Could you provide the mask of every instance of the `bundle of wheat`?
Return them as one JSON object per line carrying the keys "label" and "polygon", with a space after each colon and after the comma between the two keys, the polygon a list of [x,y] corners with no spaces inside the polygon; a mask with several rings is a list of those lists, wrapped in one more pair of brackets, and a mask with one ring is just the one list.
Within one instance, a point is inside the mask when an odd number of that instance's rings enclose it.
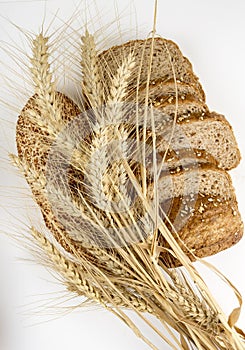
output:
{"label": "bundle of wheat", "polygon": [[[180,52],[177,45],[167,40],[154,37],[140,41],[134,41],[99,53],[96,47],[94,36],[86,30],[81,41],[81,70],[82,74],[80,107],[63,93],[57,91],[49,60],[49,39],[42,32],[32,39],[31,75],[35,88],[35,93],[29,100],[19,116],[16,133],[18,156],[11,155],[13,160],[25,177],[40,208],[46,225],[53,236],[53,241],[35,227],[31,228],[32,237],[46,255],[45,263],[52,267],[62,278],[68,290],[104,306],[123,320],[152,348],[157,349],[140,331],[122,309],[127,308],[134,310],[144,321],[174,349],[245,349],[243,332],[235,326],[240,309],[234,310],[228,318],[218,306],[191,260],[215,253],[232,245],[242,237],[242,224],[230,178],[226,171],[238,165],[240,154],[230,126],[224,117],[208,111],[203,90],[188,61]],[[152,313],[169,332],[171,339],[165,337],[163,333],[145,317],[145,313]],[[172,269],[173,265],[183,265],[183,269]],[[202,137],[205,131],[206,139]]]}

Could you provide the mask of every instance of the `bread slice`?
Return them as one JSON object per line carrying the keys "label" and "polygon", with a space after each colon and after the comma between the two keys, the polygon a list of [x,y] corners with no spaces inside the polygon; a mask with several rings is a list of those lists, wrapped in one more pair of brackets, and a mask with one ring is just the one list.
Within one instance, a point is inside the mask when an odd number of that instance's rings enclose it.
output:
{"label": "bread slice", "polygon": [[[224,199],[234,200],[235,198],[234,187],[233,189],[231,178],[228,172],[216,168],[210,164],[197,165],[193,170],[185,169],[174,174],[174,175],[170,173],[166,175],[166,172],[163,172],[158,181],[158,199],[160,203],[172,198],[194,195],[200,194],[207,197],[211,197],[218,196]],[[150,185],[148,189],[148,194],[150,198],[153,197],[154,189],[153,185]]]}
{"label": "bread slice", "polygon": [[[197,169],[162,176],[158,184],[158,193],[160,206],[162,210],[162,217],[165,222],[185,252],[195,261],[193,254],[198,257],[202,257],[212,255],[230,247],[241,239],[243,232],[243,225],[241,217],[239,213],[234,189],[229,175],[226,171],[218,170],[213,167],[205,165]],[[174,266],[179,264],[168,251],[162,253],[161,258],[163,262]],[[153,185],[150,185],[147,191],[153,201]],[[161,238],[162,246],[168,247],[167,243]],[[164,219],[167,215],[168,220]]]}
{"label": "bread slice", "polygon": [[178,100],[178,107],[176,111],[176,107],[175,101],[174,97],[171,101],[172,102],[161,100],[161,98],[160,98],[156,100],[152,103],[154,107],[162,111],[165,115],[175,116],[175,115],[177,111],[177,115],[181,116],[185,119],[188,120],[191,115],[196,114],[204,114],[208,112],[208,107],[204,104],[198,101],[197,102],[195,98],[190,98],[182,100]]}
{"label": "bread slice", "polygon": [[[191,217],[187,220],[183,220],[177,235],[176,235],[171,226],[167,221],[166,224],[173,233],[185,253],[189,256],[192,261],[195,261],[195,257],[201,258],[212,255],[229,248],[238,242],[242,238],[244,227],[238,208],[236,199],[224,201],[220,196],[214,197],[204,197],[198,194]],[[180,264],[168,250],[163,250],[160,256],[160,259],[163,264],[173,267],[179,266]],[[180,221],[176,216],[176,209],[178,212],[178,207],[175,200],[175,208],[169,215],[170,222],[174,222],[177,227]],[[160,238],[161,246],[168,248],[168,245],[164,239]]]}
{"label": "bread slice", "polygon": [[[241,157],[235,136],[230,125],[224,116],[213,113],[209,113],[207,118],[204,120],[200,120],[196,118],[190,119],[188,123],[183,122],[175,127],[175,131],[169,148],[178,151],[189,148],[191,148],[197,157],[197,161],[203,157],[203,155],[199,155],[199,151],[203,151],[210,155],[214,159],[219,169],[229,170],[234,168],[239,164]],[[165,130],[158,130],[158,139],[157,148],[158,152],[164,153],[168,145],[169,137],[173,123],[169,125],[165,125]]]}
{"label": "bread slice", "polygon": [[[173,127],[175,116],[176,120],[175,132],[172,137],[170,149],[176,151],[185,148],[191,148],[199,158],[199,151],[204,151],[212,157],[219,168],[227,170],[233,169],[239,164],[241,157],[236,139],[233,130],[231,126],[224,116],[214,112],[209,112],[205,104],[189,99],[185,100],[181,99],[178,103],[177,116],[176,114],[175,97],[170,101],[155,102],[154,106],[155,108],[154,112],[155,126],[157,137],[157,152],[165,152],[169,145],[169,141]],[[151,123],[147,122],[148,134],[148,140],[151,140]],[[133,124],[133,116],[131,122]],[[172,160],[176,161],[176,157]],[[148,113],[150,115],[150,108]],[[144,107],[142,113],[144,113]]]}
{"label": "bread slice", "polygon": [[[150,82],[158,81],[159,79],[166,82],[173,80],[173,68],[178,81],[187,83],[197,90],[200,94],[203,101],[205,101],[205,95],[198,79],[193,72],[191,64],[187,58],[183,56],[178,46],[173,41],[157,37],[154,41],[153,58],[151,68]],[[113,47],[101,53],[99,57],[105,84],[106,85],[110,84],[111,77],[115,74],[118,68],[126,57],[131,53],[134,54],[136,62],[134,71],[129,85],[135,87],[139,75],[139,86],[141,87],[146,85],[148,74],[148,69],[150,62],[150,58],[152,39],[150,38],[145,40],[138,40],[130,41],[122,45]]]}
{"label": "bread slice", "polygon": [[237,143],[233,133],[229,124],[225,120],[221,121],[211,117],[211,118],[206,121],[193,121],[187,124],[182,124],[181,127],[186,136],[190,142],[192,148],[197,149],[201,149],[212,155],[217,161],[217,166],[222,169],[229,170],[236,167],[239,163],[241,158]]}
{"label": "bread slice", "polygon": [[[174,80],[170,80],[167,82],[159,79],[158,81],[151,82],[149,85],[149,93],[148,95],[149,103],[153,103],[158,100],[158,101],[162,99],[171,103],[176,97],[176,89],[177,91],[179,100],[183,100],[188,99],[188,97],[192,98],[201,103],[206,103],[200,91],[190,84],[179,81],[175,82]],[[136,93],[135,89],[130,91],[129,95],[127,96],[127,100],[136,102],[140,104],[145,102],[146,94],[146,86],[140,86],[137,94],[137,102],[136,99]]]}

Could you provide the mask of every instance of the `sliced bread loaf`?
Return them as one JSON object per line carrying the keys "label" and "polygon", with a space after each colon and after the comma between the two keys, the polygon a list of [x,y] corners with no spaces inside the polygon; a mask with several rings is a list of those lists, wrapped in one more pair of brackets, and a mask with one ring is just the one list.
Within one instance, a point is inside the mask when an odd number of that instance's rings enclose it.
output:
{"label": "sliced bread loaf", "polygon": [[[150,102],[158,113],[155,120],[156,132],[157,164],[164,163],[156,185],[158,190],[159,210],[173,234],[187,253],[194,259],[190,252],[200,257],[213,254],[236,243],[242,237],[242,223],[230,177],[227,172],[220,169],[230,169],[238,164],[240,157],[231,127],[224,117],[208,111],[205,101],[205,95],[189,61],[183,56],[177,45],[167,39],[155,38],[154,43],[149,91]],[[56,92],[53,97],[57,115],[56,125],[54,124],[38,95],[33,96],[22,111],[17,123],[16,134],[17,146],[20,166],[32,190],[34,197],[41,209],[46,225],[60,244],[70,252],[69,241],[77,251],[93,261],[95,247],[86,245],[86,237],[82,236],[86,232],[96,236],[99,229],[95,222],[96,217],[102,218],[106,230],[111,228],[111,222],[108,218],[108,211],[93,205],[88,187],[96,187],[97,181],[106,182],[96,177],[103,157],[98,158],[94,172],[94,182],[86,183],[84,173],[73,165],[73,153],[78,157],[81,153],[73,151],[73,147],[81,144],[72,142],[68,151],[72,153],[67,165],[63,152],[70,140],[61,138],[60,146],[57,150],[58,166],[67,167],[66,171],[68,188],[51,186],[51,194],[48,186],[54,175],[59,177],[59,168],[55,169],[57,173],[53,174],[47,171],[48,160],[67,125],[81,112],[74,102],[61,93]],[[132,138],[138,139],[139,143],[143,140],[152,151],[152,132],[147,130],[145,139],[143,125],[136,136],[136,118],[132,119],[132,113],[137,109],[135,105],[136,87],[139,86],[139,98],[143,103],[145,95],[152,39],[132,41],[120,46],[114,47],[102,53],[99,58],[100,67],[103,77],[104,88],[108,90],[112,78],[125,57],[132,51],[135,56],[136,64],[129,80],[127,100],[135,107],[129,109],[121,123],[126,136],[125,146],[128,140],[132,151]],[[90,130],[89,117],[95,118],[96,110],[92,112],[75,124],[74,133],[66,137],[71,138],[80,133],[86,135],[87,153],[80,161],[85,161],[91,154],[93,138],[98,131]],[[154,200],[155,187],[153,183],[156,178],[152,172],[152,152],[145,153],[147,193],[149,200]],[[183,132],[183,138],[174,132],[171,146],[163,162],[163,157],[168,146],[164,140],[166,128],[170,128],[177,112],[177,125]],[[146,210],[139,199],[137,205],[124,216],[125,223],[130,222],[131,214],[137,221]],[[132,154],[129,154],[129,166],[141,186],[143,180],[139,168],[140,161],[131,161]],[[170,265],[178,265],[169,252],[164,252],[165,248],[169,248],[163,238],[161,258],[163,262],[170,261]],[[173,68],[177,79],[177,87],[179,95],[177,110]],[[124,168],[120,167],[117,171],[119,179],[125,180]],[[105,139],[101,138],[97,147],[103,149]],[[75,233],[68,230],[72,225],[78,225]],[[148,119],[146,125],[152,125],[152,120]],[[113,222],[114,234],[118,234]],[[87,210],[89,205],[94,215]],[[111,140],[116,135],[110,134]],[[131,135],[127,133],[131,127]],[[106,205],[106,197],[102,196]],[[91,170],[86,166],[86,172]],[[54,196],[56,203],[52,202]]]}
{"label": "sliced bread loaf", "polygon": [[[159,79],[166,82],[173,80],[173,68],[175,73],[177,80],[187,83],[199,91],[203,101],[205,100],[205,95],[197,77],[193,74],[192,66],[188,59],[183,56],[178,46],[171,41],[158,37],[154,39],[154,44],[153,61],[151,67],[151,71],[150,82],[158,81]],[[136,64],[130,81],[129,86],[135,88],[139,76],[139,87],[145,86],[147,81],[150,62],[150,58],[152,39],[150,38],[145,40],[138,40],[130,41],[122,45],[113,47],[101,53],[99,57],[102,70],[102,76],[104,76],[104,84],[106,85],[110,84],[111,77],[114,75],[124,59],[131,53],[135,56]]]}

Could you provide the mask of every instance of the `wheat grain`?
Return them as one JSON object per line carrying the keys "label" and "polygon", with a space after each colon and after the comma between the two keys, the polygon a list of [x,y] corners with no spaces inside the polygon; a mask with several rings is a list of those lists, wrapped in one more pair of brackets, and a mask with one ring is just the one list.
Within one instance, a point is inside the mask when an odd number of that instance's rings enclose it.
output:
{"label": "wheat grain", "polygon": [[53,244],[48,241],[45,236],[40,233],[36,229],[32,228],[31,231],[32,235],[38,242],[49,258],[53,264],[54,270],[58,272],[64,279],[64,283],[67,284],[75,285],[81,294],[87,297],[92,299],[100,304],[104,304],[105,303],[99,292],[91,285],[87,279],[82,277],[81,273],[81,269],[78,271],[76,264],[64,257]]}

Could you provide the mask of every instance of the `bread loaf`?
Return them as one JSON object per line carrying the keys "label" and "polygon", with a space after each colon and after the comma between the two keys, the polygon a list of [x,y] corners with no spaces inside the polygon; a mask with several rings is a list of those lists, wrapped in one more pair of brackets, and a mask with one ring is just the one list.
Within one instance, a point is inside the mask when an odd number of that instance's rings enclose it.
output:
{"label": "bread loaf", "polygon": [[[165,115],[175,116],[177,124],[179,124],[188,141],[187,147],[191,147],[195,154],[202,152],[201,157],[195,159],[186,157],[179,159],[166,157],[169,172],[164,169],[163,174],[158,183],[159,202],[167,204],[164,208],[168,217],[178,231],[179,240],[198,256],[201,257],[214,254],[233,245],[242,238],[243,224],[238,209],[234,190],[231,179],[225,170],[229,170],[236,167],[239,163],[241,158],[237,143],[231,126],[224,116],[214,112],[210,112],[205,102],[205,95],[188,59],[184,57],[176,44],[166,39],[156,38],[154,42],[148,98],[148,103]],[[138,92],[131,88],[127,100],[141,104],[145,103],[147,74],[150,61],[150,54],[152,39],[131,41],[123,45],[111,48],[101,54],[102,69],[106,85],[109,80],[105,67],[110,67],[109,73],[114,74],[121,60],[132,51],[136,56],[136,67],[131,81],[132,87],[137,78],[139,82]],[[167,147],[166,137],[158,140],[157,151],[163,154]],[[181,138],[177,135],[177,144],[174,135],[169,148],[175,150],[184,148],[178,142]],[[196,189],[195,205],[190,208],[186,203],[183,207],[183,201],[195,195]],[[167,253],[163,255],[163,260],[176,261]],[[196,162],[200,165],[199,171],[194,165],[194,172],[190,165]],[[180,215],[189,216],[186,222]],[[176,220],[176,213],[178,213],[178,224]],[[176,80],[176,84],[174,81],[173,68]],[[149,196],[152,190],[149,186]],[[199,181],[198,185],[192,182]],[[175,172],[173,170],[175,162]]]}
{"label": "bread loaf", "polygon": [[[161,211],[169,218],[165,221],[185,252],[194,260],[194,256],[202,257],[214,254],[235,244],[242,236],[243,226],[230,176],[226,171],[237,166],[240,160],[240,155],[232,128],[224,116],[209,111],[205,101],[205,95],[198,79],[193,72],[191,63],[182,54],[177,45],[171,41],[156,37],[154,44],[148,99],[147,104],[153,107],[156,114],[155,125],[157,132],[156,142],[157,154],[157,166],[161,170],[157,186]],[[35,199],[40,207],[46,224],[60,244],[69,251],[67,241],[71,241],[78,251],[93,260],[93,244],[88,247],[83,236],[76,235],[67,230],[69,220],[79,223],[81,233],[86,224],[86,218],[90,219],[91,231],[96,228],[96,215],[104,219],[106,229],[110,228],[105,209],[94,206],[88,191],[89,187],[85,180],[86,174],[90,169],[85,166],[93,146],[94,131],[89,117],[95,118],[93,114],[81,111],[73,101],[60,92],[55,92],[52,96],[60,121],[55,127],[44,113],[38,93],[29,100],[19,116],[16,131],[18,155],[22,170],[32,190]],[[98,60],[101,73],[103,89],[108,92],[111,82],[124,58],[133,53],[136,63],[130,77],[124,101],[133,105],[145,103],[148,66],[152,39],[132,41],[110,49],[100,54]],[[57,208],[53,205],[47,185],[49,181],[53,181],[47,169],[52,151],[59,142],[60,137],[62,142],[57,154],[60,164],[67,167],[69,191],[62,193],[62,187],[55,190]],[[136,136],[133,108],[129,108],[126,120],[119,120],[123,131],[128,138],[129,150],[133,152]],[[147,195],[149,201],[153,201],[155,188],[153,172],[154,168],[152,153],[146,153]],[[84,134],[84,146],[88,153],[80,151],[77,168],[72,157],[77,154],[75,149],[68,150],[66,143],[69,138],[75,137],[74,147],[80,144],[79,134]],[[184,139],[175,132],[169,146],[166,137],[166,130],[172,127],[175,116],[177,127],[181,129]],[[178,265],[169,252],[164,252],[164,248],[170,248],[161,237],[163,251],[161,258],[164,264]],[[130,165],[135,176],[141,183],[139,166],[135,160],[130,159]],[[77,124],[74,133],[62,139],[63,132],[74,120]],[[131,217],[138,218],[145,213],[138,200],[136,209],[132,209]],[[148,127],[145,140],[147,146],[152,147],[152,129]],[[80,200],[82,194],[94,211],[95,219]],[[76,210],[74,215],[67,210],[67,201],[71,201]],[[123,168],[113,169],[109,170],[117,172],[116,179],[120,179]],[[67,166],[65,157],[67,151],[71,151],[70,158],[71,163]],[[108,179],[102,183],[105,188],[113,188]],[[139,130],[139,140],[143,140],[144,131]],[[126,212],[125,223],[130,219]],[[85,169],[84,173],[79,170],[79,166]],[[174,80],[174,72],[177,80],[177,87]],[[117,136],[109,134],[109,139]],[[116,192],[110,195],[115,199]],[[80,119],[75,120],[82,113]],[[81,219],[78,214],[80,210]]]}

